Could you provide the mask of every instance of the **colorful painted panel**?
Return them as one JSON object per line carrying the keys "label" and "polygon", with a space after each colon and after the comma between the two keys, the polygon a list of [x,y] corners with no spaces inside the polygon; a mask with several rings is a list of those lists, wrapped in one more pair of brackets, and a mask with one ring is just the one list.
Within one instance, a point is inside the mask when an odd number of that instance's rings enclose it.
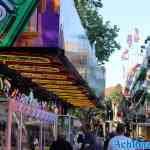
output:
{"label": "colorful painted panel", "polygon": [[[59,6],[56,5],[59,5],[59,4],[58,0],[47,0],[46,3],[46,10],[41,15],[39,19],[42,22],[38,24],[41,24],[42,34],[41,32],[42,37],[41,35],[42,41],[42,45],[40,46],[49,47],[59,47]],[[57,6],[56,8],[55,5]]]}
{"label": "colorful painted panel", "polygon": [[12,46],[18,36],[19,33],[23,30],[25,25],[30,17],[32,12],[33,12],[37,5],[39,1],[40,0],[0,0],[0,47],[7,47]]}

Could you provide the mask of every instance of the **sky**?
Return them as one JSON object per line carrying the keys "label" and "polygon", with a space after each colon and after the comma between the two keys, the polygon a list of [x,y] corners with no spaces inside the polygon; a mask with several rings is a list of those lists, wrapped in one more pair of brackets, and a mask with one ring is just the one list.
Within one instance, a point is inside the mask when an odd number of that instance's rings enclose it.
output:
{"label": "sky", "polygon": [[123,79],[121,58],[122,50],[126,48],[127,46],[126,41],[127,35],[133,31],[136,26],[139,29],[140,33],[140,40],[141,38],[140,44],[140,46],[149,34],[150,36],[150,13],[149,9],[150,5],[150,0],[102,0],[103,5],[103,9],[100,10],[100,15],[101,13],[105,21],[109,20],[110,21],[112,25],[117,25],[120,29],[119,33],[119,37],[117,39],[121,46],[122,47],[120,51],[116,51],[110,58],[109,62],[107,63],[106,64],[106,87],[114,86],[115,85],[119,83],[123,84]]}

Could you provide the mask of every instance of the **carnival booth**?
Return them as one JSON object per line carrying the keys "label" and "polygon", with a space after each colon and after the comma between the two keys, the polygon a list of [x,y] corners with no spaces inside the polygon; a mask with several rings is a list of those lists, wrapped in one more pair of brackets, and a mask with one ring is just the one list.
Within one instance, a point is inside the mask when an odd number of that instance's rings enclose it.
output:
{"label": "carnival booth", "polygon": [[[58,133],[60,133],[59,126],[62,126],[62,130],[64,128],[66,135],[67,140],[71,141],[71,131],[74,126],[72,124],[72,117],[65,116],[59,117],[59,120],[57,122],[57,115],[66,115],[69,108],[78,107],[91,108],[95,108],[97,98],[93,95],[88,86],[65,56],[63,51],[59,49],[45,48],[2,48],[0,52],[0,92],[2,96],[0,97],[1,117],[2,121],[0,127],[3,136],[0,136],[1,143],[2,147],[6,147],[7,150],[14,149],[20,150],[25,149],[29,150],[36,146],[43,150],[43,147],[46,148],[57,138]],[[3,139],[2,137],[8,137]]]}
{"label": "carnival booth", "polygon": [[24,149],[28,150],[35,149],[45,150],[49,148],[51,144],[56,138],[56,132],[55,134],[56,129],[57,115],[49,111],[45,111],[47,110],[43,107],[47,104],[43,104],[37,101],[37,99],[33,96],[33,92],[31,89],[29,95],[22,93],[17,89],[12,90],[13,85],[11,79],[1,74],[0,77],[0,149],[5,150],[19,150]]}
{"label": "carnival booth", "polygon": [[57,118],[57,116],[52,113],[44,111],[26,104],[20,102],[14,99],[9,99],[6,101],[1,101],[0,104],[0,117],[1,115],[0,132],[1,137],[0,140],[0,146],[2,150],[6,148],[8,150],[18,150],[25,149],[29,150],[32,149],[36,149],[36,148],[44,150],[49,149],[50,146],[52,141],[56,138],[55,135],[55,125]]}

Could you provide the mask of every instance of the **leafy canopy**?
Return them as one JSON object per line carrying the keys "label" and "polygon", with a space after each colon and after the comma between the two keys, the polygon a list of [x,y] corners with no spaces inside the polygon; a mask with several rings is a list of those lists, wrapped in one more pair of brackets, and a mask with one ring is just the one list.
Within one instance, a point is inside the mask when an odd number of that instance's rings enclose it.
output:
{"label": "leafy canopy", "polygon": [[109,99],[113,102],[117,104],[120,104],[123,99],[122,90],[122,86],[119,84],[115,86],[115,87],[111,93],[109,97]]}
{"label": "leafy canopy", "polygon": [[109,21],[105,22],[103,21],[103,17],[99,14],[100,10],[101,7],[102,9],[102,5],[101,0],[74,0],[77,9],[82,23],[87,32],[87,35],[92,46],[94,43],[95,45],[97,59],[102,63],[109,60],[109,56],[117,49],[120,49],[120,45],[117,43],[116,39],[118,35],[119,30],[117,26],[115,24],[113,27],[111,26]]}

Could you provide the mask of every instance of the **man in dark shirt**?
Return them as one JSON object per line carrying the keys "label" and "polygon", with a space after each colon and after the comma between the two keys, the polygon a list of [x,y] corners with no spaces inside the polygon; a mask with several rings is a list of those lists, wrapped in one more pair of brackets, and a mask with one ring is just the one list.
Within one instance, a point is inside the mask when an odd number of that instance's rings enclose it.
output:
{"label": "man in dark shirt", "polygon": [[72,146],[71,145],[68,141],[66,141],[63,135],[59,135],[57,140],[53,142],[50,148],[50,150],[73,150]]}

